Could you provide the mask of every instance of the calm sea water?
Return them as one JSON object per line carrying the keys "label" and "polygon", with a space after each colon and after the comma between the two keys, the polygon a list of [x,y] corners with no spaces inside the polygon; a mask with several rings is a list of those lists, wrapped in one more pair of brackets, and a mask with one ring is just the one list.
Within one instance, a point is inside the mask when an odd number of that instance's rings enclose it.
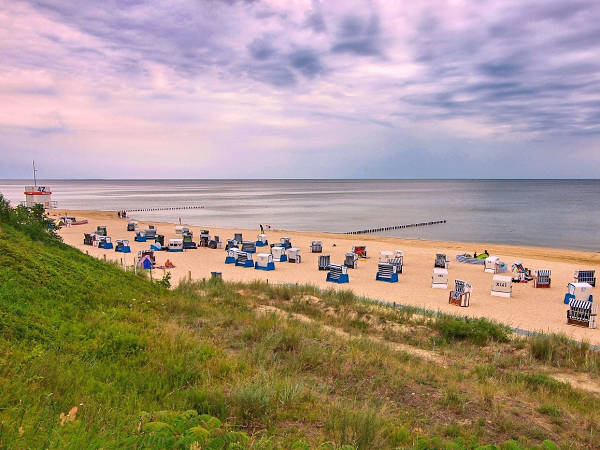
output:
{"label": "calm sea water", "polygon": [[[447,224],[388,232],[381,235],[438,240],[469,241],[528,245],[600,251],[600,180],[274,180],[54,180],[38,182],[51,187],[60,208],[114,210],[193,205],[204,205],[203,209],[193,210],[132,213],[135,218],[176,222],[181,216],[183,222],[198,225],[249,228],[258,228],[258,224],[269,224],[275,228],[295,230],[340,232],[443,219],[448,220]],[[31,181],[0,180],[0,192],[14,204],[23,199],[23,187]]]}

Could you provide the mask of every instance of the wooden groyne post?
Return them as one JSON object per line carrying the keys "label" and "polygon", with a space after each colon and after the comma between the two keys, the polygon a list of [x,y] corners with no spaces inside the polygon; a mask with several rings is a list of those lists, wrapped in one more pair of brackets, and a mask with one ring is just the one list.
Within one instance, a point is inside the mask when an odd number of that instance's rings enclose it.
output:
{"label": "wooden groyne post", "polygon": [[447,220],[444,219],[440,220],[426,222],[416,223],[383,227],[368,229],[356,231],[352,231],[343,233],[344,234],[352,235],[363,234],[368,234],[381,232],[402,229],[427,226],[447,223]]}
{"label": "wooden groyne post", "polygon": [[204,206],[200,205],[196,206],[189,205],[191,206],[185,206],[165,207],[147,208],[135,209],[125,210],[126,213],[135,212],[142,212],[165,211],[187,210],[198,209],[204,209]]}

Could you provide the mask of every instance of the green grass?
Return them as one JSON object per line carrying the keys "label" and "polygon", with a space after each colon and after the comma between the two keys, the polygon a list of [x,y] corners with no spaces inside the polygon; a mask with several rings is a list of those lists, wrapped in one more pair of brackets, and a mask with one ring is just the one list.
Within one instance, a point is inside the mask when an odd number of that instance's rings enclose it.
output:
{"label": "green grass", "polygon": [[[425,314],[420,310],[384,308],[343,291],[322,292],[313,286],[274,286],[261,283],[224,283],[219,280],[181,284],[174,290],[90,257],[51,238],[23,232],[16,224],[3,224],[0,233],[0,448],[142,448],[476,448],[485,444],[506,448],[552,448],[547,439],[569,447],[600,447],[598,432],[600,413],[597,399],[549,376],[549,368],[567,362],[572,370],[593,374],[593,352],[583,346],[567,357],[537,351],[538,340],[511,338],[505,327],[491,322]],[[443,365],[393,347],[396,342],[423,351],[433,351],[446,361]],[[77,406],[75,417],[67,414]]]}

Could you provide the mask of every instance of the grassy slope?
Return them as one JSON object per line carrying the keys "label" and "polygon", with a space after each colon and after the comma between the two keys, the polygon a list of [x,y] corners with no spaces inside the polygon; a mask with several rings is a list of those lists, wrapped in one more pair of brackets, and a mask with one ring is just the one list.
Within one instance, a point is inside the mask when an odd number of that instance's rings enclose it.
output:
{"label": "grassy slope", "polygon": [[[489,343],[490,336],[505,341],[503,329],[478,321],[467,324],[450,318],[434,319],[409,310],[399,311],[363,304],[347,293],[321,293],[310,287],[297,288],[213,283],[184,284],[172,292],[64,245],[35,242],[4,226],[0,234],[0,447],[112,447],[134,442],[145,434],[145,412],[194,410],[221,418],[225,429],[249,432],[254,448],[289,447],[300,442],[316,446],[328,441],[335,447],[348,443],[360,448],[461,446],[468,447],[514,439],[527,448],[548,439],[569,447],[600,447],[598,398],[560,383],[545,373],[560,368],[597,377],[600,358],[584,346],[572,346],[556,337]],[[77,420],[61,425],[59,416],[78,405]],[[426,355],[433,350],[435,358],[425,359],[409,349],[414,348]]]}

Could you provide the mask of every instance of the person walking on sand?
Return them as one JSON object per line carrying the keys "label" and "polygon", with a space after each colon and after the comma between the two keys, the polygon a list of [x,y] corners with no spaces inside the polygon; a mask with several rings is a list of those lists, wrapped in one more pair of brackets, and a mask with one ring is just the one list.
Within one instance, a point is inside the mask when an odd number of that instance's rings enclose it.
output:
{"label": "person walking on sand", "polygon": [[179,223],[181,226],[181,217],[179,217]]}
{"label": "person walking on sand", "polygon": [[264,229],[262,224],[260,224],[261,235],[262,234],[264,234]]}

